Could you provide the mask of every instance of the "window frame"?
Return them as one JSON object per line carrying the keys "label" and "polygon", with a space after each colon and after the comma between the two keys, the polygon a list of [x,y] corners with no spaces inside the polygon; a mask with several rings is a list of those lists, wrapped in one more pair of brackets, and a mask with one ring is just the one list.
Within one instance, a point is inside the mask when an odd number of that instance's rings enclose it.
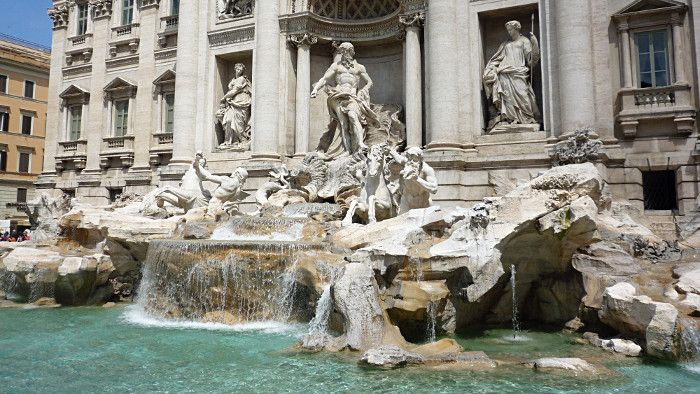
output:
{"label": "window frame", "polygon": [[[162,93],[163,98],[162,101],[163,105],[162,112],[162,132],[172,134],[174,131],[174,119],[175,91],[166,91]],[[169,112],[168,97],[172,97],[172,104]],[[169,122],[168,114],[172,114],[172,122]],[[170,131],[168,125],[171,124]]]}
{"label": "window frame", "polygon": [[[88,30],[89,12],[89,3],[77,3],[76,6],[76,35],[81,36],[87,34]],[[82,9],[84,9],[84,20],[82,17]],[[84,23],[81,30],[81,22],[85,22]]]}
{"label": "window frame", "polygon": [[170,0],[170,16],[178,16],[179,14],[180,0]]}
{"label": "window frame", "polygon": [[0,94],[8,94],[9,90],[9,84],[10,80],[9,75],[4,74],[0,74],[0,78],[3,77],[5,78],[5,85],[4,89],[0,89]]}
{"label": "window frame", "polygon": [[[76,104],[68,105],[67,110],[67,114],[68,118],[67,121],[66,140],[72,142],[79,141],[82,136],[83,132],[83,104],[81,103]],[[77,135],[74,139],[74,128],[73,130],[74,122],[74,115],[73,110],[78,108],[80,112],[80,119],[77,132]]]}
{"label": "window frame", "polygon": [[[17,188],[16,197],[16,202],[19,203],[27,203],[28,193],[28,189],[26,188]],[[24,195],[22,200],[19,195],[23,194],[19,192],[22,191]]]}
{"label": "window frame", "polygon": [[[18,149],[17,160],[17,173],[22,174],[31,174],[32,168],[32,152],[26,150],[20,149]],[[22,161],[22,155],[27,155],[27,170],[26,172],[22,171],[21,165]]]}
{"label": "window frame", "polygon": [[[675,69],[673,49],[673,38],[671,29],[667,26],[651,26],[649,27],[635,29],[631,31],[634,56],[633,61],[635,69],[636,87],[641,89],[654,88],[659,88],[671,86],[675,81]],[[667,85],[658,85],[656,82],[656,72],[654,64],[655,53],[653,43],[653,32],[664,32],[666,38],[665,43],[666,71]],[[642,76],[640,60],[640,51],[638,37],[642,34],[648,34],[650,39],[649,48],[650,73],[652,78],[652,86],[648,87],[642,87]]]}
{"label": "window frame", "polygon": [[[34,135],[34,120],[35,116],[31,114],[24,112],[25,113],[21,113],[20,128],[20,134],[29,136]],[[26,118],[29,118],[29,127],[28,134],[27,132],[26,134],[24,129],[25,123],[24,122]]]}
{"label": "window frame", "polygon": [[[123,137],[129,135],[129,122],[130,98],[114,98],[112,106],[113,110],[112,119],[112,137]],[[125,103],[126,107],[125,115],[125,119],[123,119],[121,124],[122,134],[118,134],[117,122],[119,117],[119,103]]]}
{"label": "window frame", "polygon": [[[121,0],[121,25],[123,26],[130,25],[134,23],[135,10],[136,6],[136,0]],[[128,21],[126,20],[127,12],[129,13]],[[127,3],[130,5],[127,7]]]}
{"label": "window frame", "polygon": [[[32,80],[24,80],[23,87],[23,97],[29,99],[35,99],[36,95],[36,81]],[[32,83],[32,96],[30,97],[26,95],[27,89],[27,84],[28,82]]]}
{"label": "window frame", "polygon": [[0,172],[7,172],[7,168],[8,154],[7,145],[0,145]]}
{"label": "window frame", "polygon": [[[9,108],[0,106],[0,114],[2,114],[5,116],[0,116],[0,132],[9,133],[10,113]],[[4,123],[6,127],[2,127]]]}

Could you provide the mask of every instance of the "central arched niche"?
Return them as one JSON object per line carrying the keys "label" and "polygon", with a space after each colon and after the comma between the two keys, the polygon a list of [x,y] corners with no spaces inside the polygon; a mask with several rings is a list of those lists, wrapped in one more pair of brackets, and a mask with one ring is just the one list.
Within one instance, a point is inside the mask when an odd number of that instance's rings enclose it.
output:
{"label": "central arched niche", "polygon": [[[364,65],[375,86],[370,91],[372,104],[395,105],[405,107],[404,98],[403,75],[403,56],[402,43],[396,39],[365,42],[350,41],[355,47],[357,61]],[[323,90],[317,98],[310,101],[310,139],[312,147],[315,148],[323,133],[327,130],[330,119],[326,103],[327,99],[327,94]],[[335,49],[331,43],[320,43],[311,48],[311,75],[312,83],[316,83],[323,75],[334,60]],[[404,121],[403,114],[399,118]]]}
{"label": "central arched niche", "polygon": [[332,19],[351,20],[360,20],[380,18],[394,13],[400,9],[400,0],[309,0],[309,11],[319,16]]}

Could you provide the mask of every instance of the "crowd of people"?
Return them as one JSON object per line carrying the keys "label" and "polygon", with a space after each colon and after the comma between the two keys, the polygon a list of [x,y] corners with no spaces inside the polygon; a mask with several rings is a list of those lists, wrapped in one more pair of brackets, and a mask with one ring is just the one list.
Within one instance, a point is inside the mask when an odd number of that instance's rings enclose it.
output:
{"label": "crowd of people", "polygon": [[24,230],[24,232],[18,232],[16,229],[11,232],[0,229],[0,242],[18,242],[29,241],[31,238],[29,230]]}

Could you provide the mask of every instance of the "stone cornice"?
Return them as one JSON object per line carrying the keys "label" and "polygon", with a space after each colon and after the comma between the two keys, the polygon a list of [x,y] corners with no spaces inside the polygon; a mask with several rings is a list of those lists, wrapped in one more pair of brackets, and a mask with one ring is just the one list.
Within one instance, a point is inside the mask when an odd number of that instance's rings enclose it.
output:
{"label": "stone cornice", "polygon": [[338,20],[321,17],[309,12],[303,12],[294,14],[284,15],[279,18],[281,31],[289,35],[296,34],[311,34],[328,41],[372,41],[386,39],[395,37],[401,33],[403,28],[399,20],[399,13],[398,11],[385,17],[371,20]]}

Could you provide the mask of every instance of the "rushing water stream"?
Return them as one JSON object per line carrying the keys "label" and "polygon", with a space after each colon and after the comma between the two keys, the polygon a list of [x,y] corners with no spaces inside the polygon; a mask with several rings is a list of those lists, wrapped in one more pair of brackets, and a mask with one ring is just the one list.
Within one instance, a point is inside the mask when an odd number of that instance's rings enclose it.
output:
{"label": "rushing water stream", "polygon": [[[101,308],[17,309],[0,309],[0,392],[199,392],[302,392],[306,393],[355,392],[407,393],[416,392],[462,393],[467,392],[529,393],[580,392],[603,393],[614,391],[628,393],[654,392],[695,393],[700,385],[700,375],[697,365],[676,366],[668,364],[654,364],[634,359],[616,359],[607,364],[616,371],[614,376],[587,378],[535,372],[517,363],[482,372],[438,370],[414,368],[391,371],[365,370],[355,364],[358,355],[306,354],[287,351],[298,335],[306,331],[306,325],[284,325],[277,323],[253,323],[231,326],[209,323],[166,322],[143,315],[134,306],[105,309]],[[515,361],[531,357],[576,355],[587,350],[596,354],[601,352],[590,347],[569,345],[570,338],[562,334],[527,333],[533,340],[514,344],[500,339],[511,330],[493,330],[457,340],[469,350],[484,350],[493,358],[511,357]]]}

